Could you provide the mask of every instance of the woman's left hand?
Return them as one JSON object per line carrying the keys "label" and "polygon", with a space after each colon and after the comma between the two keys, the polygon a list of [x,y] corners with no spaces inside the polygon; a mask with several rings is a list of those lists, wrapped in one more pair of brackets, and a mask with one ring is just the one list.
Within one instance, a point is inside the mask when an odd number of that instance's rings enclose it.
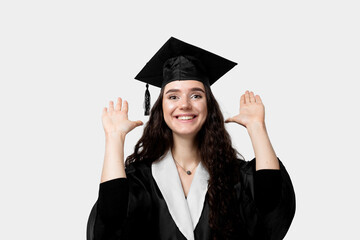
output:
{"label": "woman's left hand", "polygon": [[237,115],[232,117],[225,120],[225,123],[231,122],[235,122],[242,125],[243,126],[248,128],[250,125],[255,124],[265,124],[265,109],[263,104],[259,95],[254,96],[254,94],[251,90],[250,93],[248,90],[241,96],[240,101],[240,113]]}

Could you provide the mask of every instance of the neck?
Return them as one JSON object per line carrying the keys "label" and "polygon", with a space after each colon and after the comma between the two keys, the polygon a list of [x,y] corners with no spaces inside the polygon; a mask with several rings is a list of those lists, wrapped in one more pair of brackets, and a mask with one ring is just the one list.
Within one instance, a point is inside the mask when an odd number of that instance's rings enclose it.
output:
{"label": "neck", "polygon": [[197,147],[197,144],[195,138],[186,138],[173,135],[173,142],[174,144],[171,150],[172,150],[172,154],[174,158],[183,168],[188,169],[192,168],[198,164],[201,160],[201,157]]}

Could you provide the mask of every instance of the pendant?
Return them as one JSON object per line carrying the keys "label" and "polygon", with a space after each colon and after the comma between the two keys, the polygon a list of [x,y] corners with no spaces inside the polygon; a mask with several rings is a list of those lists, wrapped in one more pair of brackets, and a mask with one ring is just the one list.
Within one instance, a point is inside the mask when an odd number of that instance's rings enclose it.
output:
{"label": "pendant", "polygon": [[185,172],[189,175],[191,175],[191,171],[189,170]]}

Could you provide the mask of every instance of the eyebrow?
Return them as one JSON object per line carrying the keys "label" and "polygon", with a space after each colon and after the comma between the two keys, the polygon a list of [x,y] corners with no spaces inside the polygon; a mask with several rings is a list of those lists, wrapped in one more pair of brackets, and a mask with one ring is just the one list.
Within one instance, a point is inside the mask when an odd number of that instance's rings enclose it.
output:
{"label": "eyebrow", "polygon": [[[203,89],[195,87],[196,88],[191,88],[190,91],[199,91],[205,93]],[[167,94],[173,92],[178,92],[181,90],[177,89],[170,89],[164,94]]]}

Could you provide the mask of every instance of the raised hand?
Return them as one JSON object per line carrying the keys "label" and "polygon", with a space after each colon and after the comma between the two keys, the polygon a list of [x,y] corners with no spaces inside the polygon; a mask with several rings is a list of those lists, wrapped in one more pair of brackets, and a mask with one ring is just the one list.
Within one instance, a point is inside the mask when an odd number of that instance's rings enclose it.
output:
{"label": "raised hand", "polygon": [[231,122],[235,122],[242,125],[242,126],[247,127],[251,125],[252,124],[265,124],[265,109],[261,99],[259,95],[254,96],[254,93],[247,90],[241,97],[240,100],[240,113],[237,115],[232,117],[225,120],[226,123]]}
{"label": "raised hand", "polygon": [[102,116],[102,123],[104,128],[105,134],[120,134],[124,136],[136,127],[141,125],[144,123],[141,121],[132,121],[128,120],[128,103],[125,99],[122,105],[122,100],[120,97],[117,99],[117,103],[114,109],[114,105],[113,101],[109,101],[109,109],[105,108],[103,109]]}

